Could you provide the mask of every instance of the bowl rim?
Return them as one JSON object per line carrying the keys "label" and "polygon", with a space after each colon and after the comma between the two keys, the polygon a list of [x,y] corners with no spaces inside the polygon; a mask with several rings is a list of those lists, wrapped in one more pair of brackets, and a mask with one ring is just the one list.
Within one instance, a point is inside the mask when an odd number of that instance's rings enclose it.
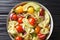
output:
{"label": "bowl rim", "polygon": [[[50,22],[51,20],[50,27],[51,25],[49,33],[45,40],[48,40],[52,34],[53,28],[53,20],[52,16],[50,12],[45,6],[38,2],[34,1],[24,1],[22,2],[21,2],[15,5],[10,11],[7,17],[7,25],[6,23],[7,27],[8,27],[8,19],[10,14],[13,10],[15,8],[19,5],[23,4],[21,3],[33,2],[38,4],[45,9],[48,13],[50,17]],[[8,34],[9,36],[12,40],[14,40],[9,33]],[[7,33],[8,32],[8,28],[7,29]]]}

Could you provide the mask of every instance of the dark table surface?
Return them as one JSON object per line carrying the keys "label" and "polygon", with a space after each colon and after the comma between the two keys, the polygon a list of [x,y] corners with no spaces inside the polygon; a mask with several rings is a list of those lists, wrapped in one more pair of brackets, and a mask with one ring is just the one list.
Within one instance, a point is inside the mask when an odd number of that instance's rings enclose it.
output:
{"label": "dark table surface", "polygon": [[[60,7],[60,0],[33,0],[31,1],[36,1],[42,4],[48,8],[48,9],[51,13],[53,18],[54,24],[54,29],[52,34],[49,40],[60,40],[60,9],[59,11]],[[8,35],[6,26],[6,22],[8,14],[12,7],[16,5],[16,4],[21,2],[24,1],[28,1],[26,0],[0,0],[0,40],[11,40],[9,36]]]}

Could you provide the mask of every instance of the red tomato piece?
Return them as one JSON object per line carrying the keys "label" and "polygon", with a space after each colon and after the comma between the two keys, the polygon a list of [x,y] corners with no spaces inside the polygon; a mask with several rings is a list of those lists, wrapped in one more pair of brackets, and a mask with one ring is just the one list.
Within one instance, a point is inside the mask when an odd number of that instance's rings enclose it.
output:
{"label": "red tomato piece", "polygon": [[24,31],[21,25],[17,25],[16,28],[17,31],[19,32],[23,32]]}
{"label": "red tomato piece", "polygon": [[18,36],[14,39],[17,40],[23,40],[22,37]]}
{"label": "red tomato piece", "polygon": [[33,18],[29,18],[28,20],[30,24],[34,26],[35,24],[35,19]]}
{"label": "red tomato piece", "polygon": [[23,17],[19,17],[18,20],[19,23],[23,23],[22,22]]}
{"label": "red tomato piece", "polygon": [[16,20],[17,20],[17,15],[16,14],[12,14],[10,15],[11,19]]}
{"label": "red tomato piece", "polygon": [[42,39],[43,40],[45,39],[46,35],[39,33],[38,34],[38,38]]}

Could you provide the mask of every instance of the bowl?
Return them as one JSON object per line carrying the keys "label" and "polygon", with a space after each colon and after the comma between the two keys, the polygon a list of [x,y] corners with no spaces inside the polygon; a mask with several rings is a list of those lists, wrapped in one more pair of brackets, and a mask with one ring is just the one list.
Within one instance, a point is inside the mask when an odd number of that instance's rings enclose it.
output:
{"label": "bowl", "polygon": [[[41,4],[37,2],[34,3],[36,3],[40,5],[40,6],[46,10],[50,17],[50,31],[47,37],[46,36],[46,40],[48,40],[50,37],[52,33],[53,29],[53,19],[51,14],[47,8]],[[22,2],[18,4],[12,8],[8,15],[7,22],[7,28],[8,26],[8,21],[10,13],[14,10],[12,9],[14,9],[20,5],[22,5],[28,2],[35,2],[33,1],[24,1],[26,2]],[[12,36],[8,33],[11,39],[14,40]],[[8,32],[8,29],[7,30]]]}

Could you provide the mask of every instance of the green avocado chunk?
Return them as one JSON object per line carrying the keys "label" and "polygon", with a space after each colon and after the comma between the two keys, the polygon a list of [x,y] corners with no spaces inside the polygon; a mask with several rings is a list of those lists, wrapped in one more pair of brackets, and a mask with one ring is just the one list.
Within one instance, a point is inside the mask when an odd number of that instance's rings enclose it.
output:
{"label": "green avocado chunk", "polygon": [[23,11],[27,11],[28,10],[28,6],[29,8],[30,6],[34,8],[34,10],[38,11],[36,10],[40,9],[40,7],[37,3],[33,2],[29,2],[23,6]]}

